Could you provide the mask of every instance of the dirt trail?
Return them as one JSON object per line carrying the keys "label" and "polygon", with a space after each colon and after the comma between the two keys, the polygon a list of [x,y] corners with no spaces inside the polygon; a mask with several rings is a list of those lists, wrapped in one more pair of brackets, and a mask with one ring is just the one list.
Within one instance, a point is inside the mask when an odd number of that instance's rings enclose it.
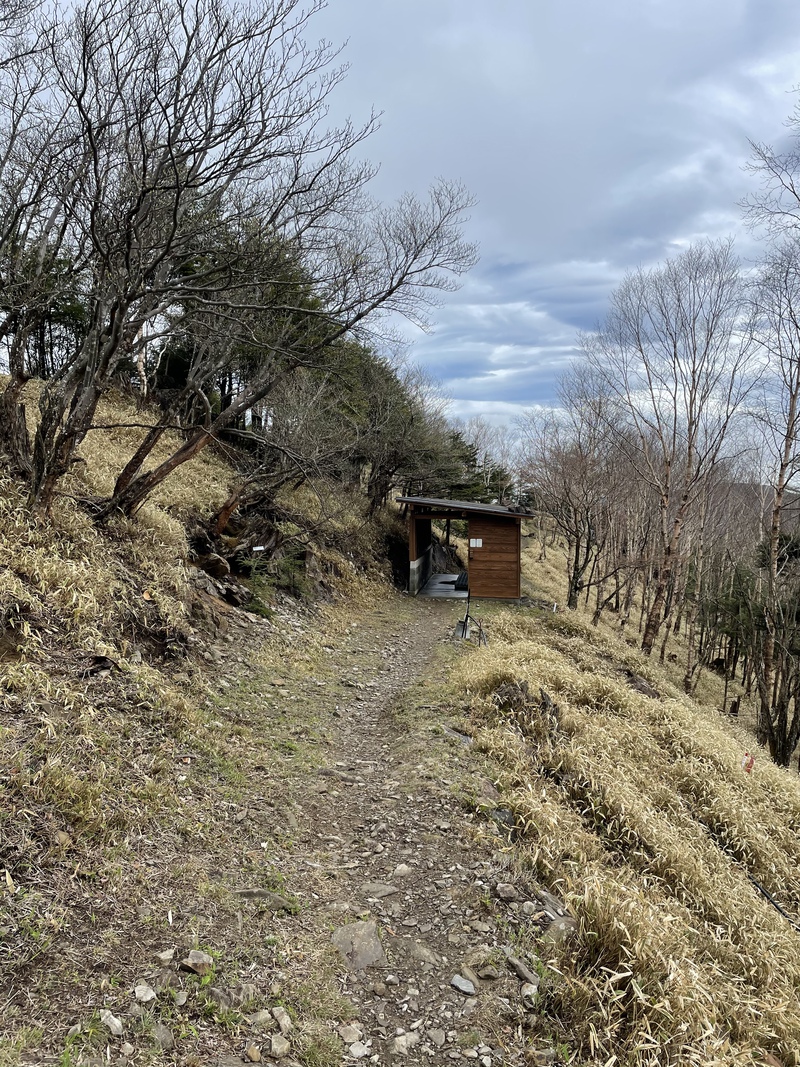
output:
{"label": "dirt trail", "polygon": [[[70,847],[55,853],[41,890],[19,899],[42,928],[57,903],[62,933],[16,958],[0,996],[0,1064],[58,1064],[81,1067],[169,1064],[182,1067],[235,1067],[243,1062],[328,1067],[349,1063],[441,1063],[477,1059],[482,1067],[558,1062],[555,1050],[524,1052],[532,1017],[524,1008],[525,981],[536,984],[532,958],[520,960],[528,935],[557,917],[550,904],[511,874],[507,837],[475,808],[501,806],[488,765],[464,733],[451,673],[474,648],[453,642],[460,605],[387,596],[370,608],[345,607],[326,617],[284,606],[268,623],[231,608],[213,640],[198,635],[185,677],[198,711],[194,746],[178,735],[160,765],[173,805],[103,853],[98,847],[79,863]],[[117,685],[114,674],[95,685]]]}
{"label": "dirt trail", "polygon": [[[454,785],[486,797],[497,795],[465,737],[441,722],[436,695],[441,655],[451,643],[458,610],[452,603],[413,602],[400,625],[384,614],[367,615],[342,646],[328,651],[352,697],[339,706],[328,735],[327,764],[307,777],[304,788],[295,793],[295,814],[302,831],[281,861],[287,887],[302,904],[295,921],[318,945],[333,940],[339,951],[327,960],[350,1007],[343,1024],[334,1024],[342,1063],[441,1063],[477,1059],[482,1067],[523,1062],[518,1029],[521,979],[536,976],[509,970],[507,957],[515,928],[542,909],[519,884],[511,887],[499,836],[493,849],[477,844],[473,818],[454,794]],[[399,707],[415,686],[416,719]],[[434,694],[430,704],[419,703],[428,688]],[[268,1055],[269,1043],[258,1046]]]}

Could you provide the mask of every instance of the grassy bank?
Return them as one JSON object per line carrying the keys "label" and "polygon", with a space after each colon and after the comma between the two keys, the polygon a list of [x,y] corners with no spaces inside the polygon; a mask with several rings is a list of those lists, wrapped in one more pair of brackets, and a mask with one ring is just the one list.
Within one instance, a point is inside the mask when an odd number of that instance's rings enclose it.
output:
{"label": "grassy bank", "polygon": [[[705,681],[696,700],[684,695],[667,665],[642,657],[611,625],[595,628],[584,614],[490,609],[491,642],[458,667],[480,746],[494,759],[504,804],[513,813],[519,837],[514,852],[524,868],[568,902],[579,923],[576,936],[563,944],[532,946],[550,965],[543,986],[542,1016],[531,1018],[531,1032],[558,1036],[577,1062],[632,1067],[761,1063],[768,1052],[784,1065],[800,1063],[800,931],[767,900],[766,891],[796,923],[800,922],[800,779],[759,756],[753,774],[745,774],[740,762],[753,737],[720,715],[716,680]],[[529,549],[526,566],[530,592],[554,601],[563,578],[557,551],[543,564]],[[644,678],[658,693],[648,697],[630,685],[631,674]]]}

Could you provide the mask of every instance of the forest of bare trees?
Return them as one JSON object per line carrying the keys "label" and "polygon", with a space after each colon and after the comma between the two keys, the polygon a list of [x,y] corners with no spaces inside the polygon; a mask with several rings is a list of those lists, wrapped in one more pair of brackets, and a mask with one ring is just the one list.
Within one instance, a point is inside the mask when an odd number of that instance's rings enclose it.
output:
{"label": "forest of bare trees", "polygon": [[[580,354],[562,378],[557,408],[529,412],[521,421],[520,485],[567,547],[566,600],[568,607],[591,606],[595,623],[607,612],[625,632],[636,631],[642,652],[681,660],[684,688],[694,692],[701,667],[719,672],[728,684],[735,679],[756,703],[758,735],[777,763],[787,766],[800,740],[800,437],[800,158],[796,147],[782,155],[756,144],[752,169],[760,185],[746,205],[747,220],[764,242],[762,260],[755,266],[739,264],[730,241],[704,241],[682,251],[663,264],[630,273],[612,295],[608,315],[595,331],[580,338]],[[800,117],[794,116],[794,134],[800,136]]]}

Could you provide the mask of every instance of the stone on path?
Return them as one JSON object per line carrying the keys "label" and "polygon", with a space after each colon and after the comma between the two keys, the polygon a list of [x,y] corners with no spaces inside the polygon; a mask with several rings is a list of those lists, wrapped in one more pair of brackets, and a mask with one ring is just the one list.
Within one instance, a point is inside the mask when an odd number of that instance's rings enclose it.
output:
{"label": "stone on path", "polygon": [[202,951],[193,949],[188,953],[187,957],[182,960],[180,965],[183,970],[191,971],[201,976],[211,973],[214,967],[214,962],[213,957]]}
{"label": "stone on path", "polygon": [[509,955],[507,958],[507,964],[510,970],[523,982],[539,985],[539,976],[521,960],[515,956]]}
{"label": "stone on path", "polygon": [[502,900],[509,902],[513,902],[519,900],[519,895],[518,891],[514,885],[510,883],[498,883],[496,887],[496,895]]}
{"label": "stone on path", "polygon": [[450,981],[450,985],[465,996],[474,996],[476,991],[473,983],[459,974],[455,974]]}
{"label": "stone on path", "polygon": [[360,1059],[370,1054],[370,1048],[359,1040],[350,1045],[348,1051],[350,1056],[355,1059]]}
{"label": "stone on path", "polygon": [[172,1032],[167,1026],[160,1022],[156,1022],[153,1027],[153,1037],[161,1049],[165,1051],[171,1050],[174,1046],[174,1036]]}
{"label": "stone on path", "polygon": [[291,1049],[291,1045],[288,1039],[282,1035],[278,1034],[271,1037],[270,1048],[271,1055],[277,1059],[282,1059],[288,1056]]}
{"label": "stone on path", "polygon": [[410,1048],[417,1044],[420,1039],[419,1033],[412,1031],[395,1037],[392,1043],[391,1050],[392,1054],[407,1055]]}
{"label": "stone on path", "polygon": [[407,937],[394,936],[389,938],[389,946],[393,959],[397,955],[401,955],[406,959],[434,965],[439,964],[439,957],[436,952],[423,942]]}
{"label": "stone on path", "polygon": [[252,1026],[274,1028],[275,1021],[272,1012],[266,1009],[262,1009],[257,1011],[250,1015],[245,1016],[246,1019]]}
{"label": "stone on path", "polygon": [[399,889],[392,885],[379,882],[366,882],[360,887],[360,891],[364,896],[377,899],[381,899],[398,893]]}
{"label": "stone on path", "polygon": [[332,936],[333,943],[352,970],[360,971],[372,966],[381,966],[386,964],[386,957],[377,930],[377,923],[373,921],[363,921],[345,925],[335,930]]}
{"label": "stone on path", "polygon": [[277,1006],[272,1009],[272,1016],[279,1026],[281,1034],[286,1036],[293,1031],[293,1024],[288,1012],[283,1006]]}
{"label": "stone on path", "polygon": [[123,1032],[123,1024],[121,1020],[113,1015],[111,1011],[103,1008],[100,1012],[100,1017],[101,1023],[107,1027],[114,1036],[121,1036]]}
{"label": "stone on path", "polygon": [[143,983],[135,985],[134,993],[137,1001],[145,1004],[157,999],[157,995],[154,989],[147,983]]}
{"label": "stone on path", "polygon": [[247,889],[236,890],[236,894],[240,899],[257,901],[266,905],[270,911],[277,913],[284,912],[292,914],[297,911],[297,906],[279,894],[267,889],[259,888],[245,888]]}
{"label": "stone on path", "polygon": [[231,998],[226,990],[219,986],[214,985],[207,988],[207,995],[209,999],[216,1007],[220,1011],[225,1012],[230,1010],[233,1006]]}
{"label": "stone on path", "polygon": [[363,1035],[363,1031],[357,1024],[352,1023],[348,1024],[343,1024],[338,1027],[338,1033],[344,1043],[349,1045],[360,1040]]}

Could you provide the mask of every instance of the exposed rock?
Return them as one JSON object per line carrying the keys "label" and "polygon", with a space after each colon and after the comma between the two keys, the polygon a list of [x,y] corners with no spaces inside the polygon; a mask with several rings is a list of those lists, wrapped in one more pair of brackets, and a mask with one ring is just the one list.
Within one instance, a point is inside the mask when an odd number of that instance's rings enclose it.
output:
{"label": "exposed rock", "polygon": [[264,1028],[273,1029],[275,1026],[275,1020],[271,1011],[265,1009],[246,1016],[246,1020],[252,1025],[259,1028]]}
{"label": "exposed rock", "polygon": [[430,1040],[435,1046],[439,1048],[443,1047],[446,1041],[446,1035],[443,1029],[434,1028],[427,1031],[427,1035]]}
{"label": "exposed rock", "polygon": [[408,864],[402,863],[394,869],[392,876],[394,878],[403,878],[409,876],[412,872],[412,868]]}
{"label": "exposed rock", "polygon": [[415,1031],[411,1031],[404,1034],[396,1036],[392,1041],[391,1050],[392,1054],[398,1055],[407,1055],[410,1049],[418,1043],[420,1039],[419,1033]]}
{"label": "exposed rock", "polygon": [[134,994],[138,1002],[145,1004],[151,1002],[157,999],[157,993],[149,984],[145,983],[135,985]]}
{"label": "exposed rock", "polygon": [[253,983],[245,983],[230,988],[227,992],[233,1007],[239,1009],[256,1000],[259,996],[259,990]]}
{"label": "exposed rock", "polygon": [[223,557],[216,553],[210,553],[210,554],[198,557],[198,562],[203,571],[215,578],[220,580],[229,576],[231,572],[230,564]]}
{"label": "exposed rock", "polygon": [[401,957],[405,959],[435,965],[439,963],[439,956],[427,945],[420,941],[405,937],[394,936],[389,938],[388,944],[392,958]]}
{"label": "exposed rock", "polygon": [[288,1056],[291,1050],[291,1045],[289,1040],[281,1034],[277,1034],[272,1036],[270,1040],[270,1054],[277,1059],[282,1059]]}
{"label": "exposed rock", "polygon": [[536,895],[550,918],[553,919],[564,916],[567,912],[563,902],[547,891],[543,889],[538,889]]}
{"label": "exposed rock", "polygon": [[507,964],[510,970],[523,982],[534,984],[539,984],[539,977],[531,968],[516,956],[511,955],[507,957]]}
{"label": "exposed rock", "polygon": [[122,1035],[123,1031],[123,1024],[121,1020],[113,1015],[111,1011],[103,1008],[100,1012],[100,1018],[101,1022],[113,1035],[118,1037]]}
{"label": "exposed rock", "polygon": [[293,1031],[293,1024],[288,1012],[283,1006],[277,1006],[272,1009],[272,1015],[279,1028],[282,1035],[286,1036]]}
{"label": "exposed rock", "polygon": [[513,837],[516,831],[516,818],[513,813],[508,809],[503,807],[499,807],[490,812],[490,817],[501,832],[507,836]]}
{"label": "exposed rock", "polygon": [[477,974],[480,979],[490,981],[495,981],[501,978],[501,973],[499,969],[493,965],[487,965],[478,969]]}
{"label": "exposed rock", "polygon": [[134,1046],[128,1042],[125,1042],[121,1045],[120,1049],[121,1055],[129,1057],[134,1054],[135,1050]]}
{"label": "exposed rock", "polygon": [[490,800],[496,800],[500,798],[500,794],[494,782],[487,778],[479,778],[476,784],[479,797]]}
{"label": "exposed rock", "polygon": [[184,970],[190,971],[202,976],[209,974],[214,970],[214,960],[210,955],[202,951],[193,949],[188,954],[180,963],[180,967]]}
{"label": "exposed rock", "polygon": [[233,1006],[231,998],[226,990],[219,986],[212,985],[205,991],[208,998],[216,1007],[220,1011],[229,1011]]}
{"label": "exposed rock", "polygon": [[245,1050],[245,1056],[248,1062],[260,1062],[262,1058],[261,1050],[256,1044],[249,1044]]}
{"label": "exposed rock", "polygon": [[187,1003],[188,999],[188,992],[181,990],[175,992],[174,997],[174,1002],[177,1007],[183,1007]]}
{"label": "exposed rock", "polygon": [[552,1048],[537,1050],[527,1050],[525,1053],[525,1062],[533,1067],[548,1067],[556,1062],[558,1058],[558,1054],[556,1050]]}
{"label": "exposed rock", "polygon": [[362,1038],[363,1034],[361,1027],[354,1023],[343,1024],[338,1027],[338,1033],[344,1043],[348,1045],[358,1041]]}
{"label": "exposed rock", "polygon": [[498,883],[496,886],[496,893],[499,898],[507,902],[518,901],[519,899],[519,895],[518,891],[514,885],[510,883]]}
{"label": "exposed rock", "polygon": [[342,926],[333,932],[332,941],[348,965],[355,971],[363,970],[368,967],[385,965],[387,961],[377,930],[376,921],[363,921]]}
{"label": "exposed rock", "polygon": [[236,890],[237,896],[244,900],[254,900],[263,903],[272,911],[276,913],[285,912],[291,914],[297,913],[297,905],[279,894],[267,889],[255,888]]}
{"label": "exposed rock", "polygon": [[398,893],[399,889],[393,885],[377,882],[366,882],[360,887],[360,891],[365,897],[377,899],[381,899]]}
{"label": "exposed rock", "polygon": [[153,1036],[160,1048],[164,1051],[171,1050],[174,1046],[174,1036],[171,1030],[164,1024],[159,1021],[153,1025]]}
{"label": "exposed rock", "polygon": [[570,916],[564,916],[553,921],[547,926],[543,932],[542,937],[549,942],[554,943],[559,943],[570,937],[577,929],[578,925],[576,920]]}
{"label": "exposed rock", "polygon": [[459,974],[456,974],[451,978],[450,985],[465,996],[474,996],[476,990],[474,985],[471,981]]}
{"label": "exposed rock", "polygon": [[526,1010],[534,1010],[538,999],[539,983],[537,978],[536,983],[526,982],[521,985],[520,992],[523,1004]]}
{"label": "exposed rock", "polygon": [[356,1041],[350,1045],[348,1051],[350,1056],[354,1059],[360,1059],[369,1055],[371,1050],[369,1047],[360,1041]]}
{"label": "exposed rock", "polygon": [[632,688],[638,692],[652,699],[659,699],[661,695],[659,691],[652,686],[646,679],[627,668],[624,673],[626,677],[626,683]]}
{"label": "exposed rock", "polygon": [[176,949],[172,948],[154,954],[154,958],[163,966],[168,965],[174,958]]}
{"label": "exposed rock", "polygon": [[158,975],[153,982],[153,988],[157,993],[169,988],[174,984],[176,976],[174,972],[170,969],[165,967],[161,969]]}

